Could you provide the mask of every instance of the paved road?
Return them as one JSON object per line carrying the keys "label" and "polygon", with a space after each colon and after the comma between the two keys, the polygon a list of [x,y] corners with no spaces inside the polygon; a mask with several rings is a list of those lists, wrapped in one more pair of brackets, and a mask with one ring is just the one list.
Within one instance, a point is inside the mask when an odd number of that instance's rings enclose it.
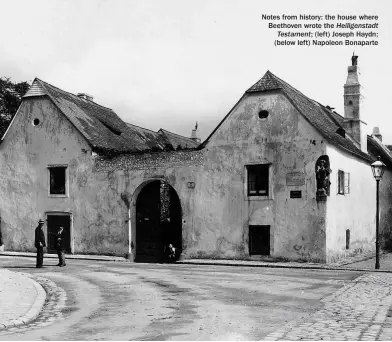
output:
{"label": "paved road", "polygon": [[[226,340],[259,340],[265,338],[282,338],[296,327],[311,321],[315,315],[325,310],[325,299],[333,302],[334,294],[349,286],[361,273],[350,271],[335,271],[213,266],[146,264],[69,260],[64,268],[55,267],[56,259],[45,260],[47,266],[42,269],[34,268],[35,260],[31,258],[0,257],[0,265],[11,270],[30,274],[43,285],[49,294],[49,300],[39,318],[27,327],[15,328],[0,333],[0,340]],[[297,332],[289,336],[299,337]]]}

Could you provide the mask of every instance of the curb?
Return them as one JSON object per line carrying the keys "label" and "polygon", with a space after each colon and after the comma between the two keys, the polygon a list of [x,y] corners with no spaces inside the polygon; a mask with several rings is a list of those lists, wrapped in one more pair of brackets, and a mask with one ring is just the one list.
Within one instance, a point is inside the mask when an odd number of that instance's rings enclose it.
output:
{"label": "curb", "polygon": [[[24,278],[34,286],[37,294],[33,303],[27,313],[15,319],[10,320],[6,321],[0,322],[1,329],[6,329],[11,327],[15,327],[23,325],[26,325],[38,317],[45,303],[46,299],[46,293],[42,286],[25,274],[23,273],[17,273]],[[12,273],[14,272],[8,271]]]}
{"label": "curb", "polygon": [[[66,259],[85,260],[104,261],[125,262],[129,262],[129,260],[124,257],[114,256],[92,255],[79,255],[67,254],[65,255]],[[0,252],[0,256],[5,256],[26,257],[36,257],[36,253],[28,252]],[[56,259],[58,258],[57,254],[47,253],[44,254],[44,259],[47,258],[52,259]]]}
{"label": "curb", "polygon": [[[309,264],[305,263],[301,264],[295,263],[289,263],[250,261],[240,261],[236,262],[228,260],[195,259],[185,259],[177,261],[176,264],[200,265],[217,266],[253,267],[268,268],[280,268],[305,269],[339,271],[371,272],[378,273],[392,273],[392,270],[380,270],[361,268],[346,268],[345,266],[358,262],[368,260],[374,257],[368,255],[356,260],[343,261],[341,264],[323,265],[325,264]],[[114,256],[92,255],[77,255],[67,254],[66,259],[81,260],[106,261],[117,262],[131,262],[124,257]],[[0,252],[0,256],[31,257],[36,257],[36,254],[31,252]],[[57,254],[45,254],[43,258],[57,259]]]}
{"label": "curb", "polygon": [[182,261],[178,261],[175,263],[180,264],[205,265],[212,266],[233,266],[237,267],[270,268],[278,268],[299,269],[318,270],[341,271],[368,272],[379,273],[392,273],[392,270],[377,270],[373,269],[353,268],[347,268],[335,266],[329,266],[307,265],[289,265],[276,263],[250,264],[252,263],[247,264],[230,262],[220,262],[184,260]]}

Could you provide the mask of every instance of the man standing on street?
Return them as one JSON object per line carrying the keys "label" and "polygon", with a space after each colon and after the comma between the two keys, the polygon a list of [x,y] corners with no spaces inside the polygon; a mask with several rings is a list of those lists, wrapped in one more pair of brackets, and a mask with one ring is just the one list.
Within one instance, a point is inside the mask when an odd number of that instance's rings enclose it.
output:
{"label": "man standing on street", "polygon": [[66,266],[65,261],[65,255],[63,245],[63,228],[61,225],[58,230],[58,232],[56,236],[56,248],[59,260],[59,262],[58,266],[62,267],[65,266]]}
{"label": "man standing on street", "polygon": [[44,220],[40,219],[37,227],[35,230],[35,247],[37,248],[37,252],[36,267],[39,268],[43,267],[43,265],[44,247],[46,247],[44,231],[43,230]]}

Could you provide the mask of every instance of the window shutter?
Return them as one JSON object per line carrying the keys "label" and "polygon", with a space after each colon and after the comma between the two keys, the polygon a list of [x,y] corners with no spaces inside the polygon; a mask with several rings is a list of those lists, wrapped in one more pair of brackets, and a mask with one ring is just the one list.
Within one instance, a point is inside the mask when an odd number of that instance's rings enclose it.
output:
{"label": "window shutter", "polygon": [[339,189],[340,191],[339,186],[340,182],[339,169],[336,175],[336,193],[338,194],[340,193]]}
{"label": "window shutter", "polygon": [[345,173],[344,176],[344,192],[345,194],[349,194],[350,192],[350,173]]}
{"label": "window shutter", "polygon": [[345,175],[344,171],[340,170],[338,170],[338,180],[337,185],[338,189],[337,193],[340,194],[345,194]]}

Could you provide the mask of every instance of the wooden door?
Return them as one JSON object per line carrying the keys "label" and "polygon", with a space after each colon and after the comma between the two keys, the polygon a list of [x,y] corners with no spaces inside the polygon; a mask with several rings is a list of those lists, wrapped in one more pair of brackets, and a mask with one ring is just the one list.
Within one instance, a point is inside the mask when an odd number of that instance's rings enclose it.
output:
{"label": "wooden door", "polygon": [[253,226],[249,226],[249,255],[270,255],[270,225],[255,225]]}

